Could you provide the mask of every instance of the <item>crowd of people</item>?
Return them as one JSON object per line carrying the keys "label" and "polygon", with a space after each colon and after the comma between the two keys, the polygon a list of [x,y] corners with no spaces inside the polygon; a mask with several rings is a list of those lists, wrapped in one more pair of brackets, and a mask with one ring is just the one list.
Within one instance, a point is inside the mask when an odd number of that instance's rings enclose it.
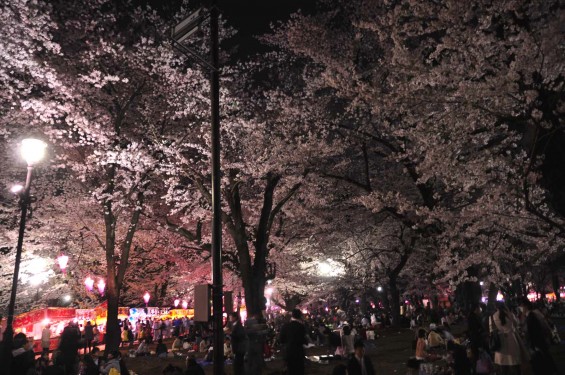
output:
{"label": "crowd of people", "polygon": [[[434,363],[441,363],[438,374],[471,375],[488,374],[507,375],[553,375],[558,373],[549,348],[556,332],[546,312],[524,299],[518,306],[509,307],[502,302],[497,303],[495,311],[487,311],[486,305],[475,305],[467,315],[459,308],[440,309],[427,307],[407,310],[402,319],[414,332],[413,355],[407,362],[409,374],[423,374],[422,369]],[[385,313],[345,313],[339,310],[326,313],[304,315],[297,308],[289,315],[271,315],[268,320],[261,314],[251,315],[243,324],[238,313],[231,314],[225,327],[224,358],[231,361],[231,372],[235,375],[261,375],[266,361],[279,351],[287,374],[300,375],[307,373],[306,348],[314,346],[323,347],[333,361],[332,370],[333,375],[373,375],[378,367],[365,352],[368,346],[373,347],[381,328],[392,324],[391,318]],[[41,342],[43,351],[37,359],[25,334],[20,333],[14,336],[12,374],[33,375],[63,374],[68,375],[106,375],[129,374],[124,357],[153,356],[163,358],[190,353],[183,369],[169,363],[162,372],[166,375],[203,375],[204,371],[195,357],[211,362],[213,357],[212,337],[214,332],[208,324],[197,323],[187,318],[174,319],[147,319],[132,323],[128,320],[122,321],[121,350],[102,352],[99,348],[101,334],[96,326],[88,321],[81,331],[76,323],[69,324],[62,332],[56,350],[50,351],[49,326],[44,330]]]}
{"label": "crowd of people", "polygon": [[[444,314],[441,319],[441,324],[431,323],[428,330],[423,328],[423,322],[413,318],[411,325],[415,332],[414,347],[415,351],[413,360],[408,363],[414,374],[418,374],[420,366],[424,363],[432,363],[441,359],[446,359],[450,366],[444,373],[463,375],[493,374],[502,375],[553,375],[559,373],[550,351],[551,342],[559,343],[559,338],[546,310],[542,307],[539,308],[527,299],[523,299],[517,306],[510,307],[501,301],[496,303],[495,310],[489,312],[486,305],[475,304],[464,320],[462,315]],[[466,324],[466,328],[457,335],[452,334],[450,321],[458,321]]]}

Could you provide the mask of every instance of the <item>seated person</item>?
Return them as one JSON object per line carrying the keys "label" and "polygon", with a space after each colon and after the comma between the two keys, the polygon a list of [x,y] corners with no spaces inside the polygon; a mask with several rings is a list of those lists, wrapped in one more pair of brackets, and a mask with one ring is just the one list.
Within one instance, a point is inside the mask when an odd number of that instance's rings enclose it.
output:
{"label": "seated person", "polygon": [[207,341],[205,340],[201,340],[199,346],[199,352],[202,353],[206,353],[208,352],[208,348]]}
{"label": "seated person", "polygon": [[232,358],[233,356],[233,354],[230,340],[228,339],[230,338],[225,338],[224,345],[224,357],[227,358]]}
{"label": "seated person", "polygon": [[416,344],[416,349],[415,356],[417,360],[421,360],[421,361],[425,360],[426,355],[426,343],[425,336],[426,338],[426,333],[425,329],[419,329],[418,334],[418,338]]}
{"label": "seated person", "polygon": [[445,342],[441,336],[437,331],[437,328],[435,324],[430,324],[430,331],[428,335],[428,347],[431,348],[435,348],[440,347],[445,345]]}
{"label": "seated person", "polygon": [[161,358],[165,358],[167,357],[167,353],[168,351],[166,346],[163,342],[162,338],[160,338],[159,337],[158,342],[156,349],[156,353],[157,357]]}
{"label": "seated person", "polygon": [[447,323],[444,323],[442,333],[443,338],[446,343],[450,341],[454,341],[456,339],[450,331],[449,326]]}
{"label": "seated person", "polygon": [[141,342],[139,346],[135,351],[135,356],[146,356],[150,354],[149,348],[148,345],[148,340],[146,339],[142,341]]}
{"label": "seated person", "polygon": [[181,350],[183,348],[183,344],[181,338],[177,336],[173,342],[172,345],[172,349],[171,349],[173,352]]}

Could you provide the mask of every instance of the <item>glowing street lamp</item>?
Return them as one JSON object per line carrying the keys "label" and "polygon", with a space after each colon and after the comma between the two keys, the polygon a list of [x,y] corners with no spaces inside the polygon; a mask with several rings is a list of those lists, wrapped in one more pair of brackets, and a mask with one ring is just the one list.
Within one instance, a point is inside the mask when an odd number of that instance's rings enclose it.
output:
{"label": "glowing street lamp", "polygon": [[105,289],[106,285],[104,280],[103,279],[99,279],[97,286],[99,292],[103,297]]}
{"label": "glowing street lamp", "polygon": [[179,305],[180,301],[178,298],[174,300],[174,306],[176,309]]}
{"label": "glowing street lamp", "polygon": [[57,259],[59,266],[62,272],[65,274],[68,263],[69,257],[63,254],[61,254]]}
{"label": "glowing street lamp", "polygon": [[32,178],[33,166],[44,157],[47,144],[40,140],[31,138],[22,140],[20,151],[23,158],[28,163],[26,181],[24,188],[20,187],[12,188],[12,191],[18,194],[21,213],[18,240],[16,249],[16,253],[11,291],[8,307],[8,312],[6,326],[3,337],[5,347],[10,348],[12,344],[13,334],[13,322],[17,289],[23,244],[28,207],[30,203],[30,193]]}
{"label": "glowing street lamp", "polygon": [[94,281],[89,275],[85,280],[84,282],[85,286],[88,291],[93,291]]}
{"label": "glowing street lamp", "polygon": [[182,301],[182,307],[183,309],[187,309],[188,307],[188,302],[186,301]]}
{"label": "glowing street lamp", "polygon": [[144,292],[146,293],[143,295],[144,302],[145,300],[146,308],[148,305],[148,303],[150,299],[150,294],[148,292]]}

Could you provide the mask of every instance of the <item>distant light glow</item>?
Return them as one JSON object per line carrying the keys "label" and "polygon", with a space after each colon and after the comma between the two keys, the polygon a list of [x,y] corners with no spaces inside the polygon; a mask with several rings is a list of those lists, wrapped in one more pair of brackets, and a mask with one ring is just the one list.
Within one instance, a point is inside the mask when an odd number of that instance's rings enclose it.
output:
{"label": "distant light glow", "polygon": [[481,286],[485,285],[484,284],[483,280],[482,282],[481,280],[479,284],[481,285],[479,286]]}
{"label": "distant light glow", "polygon": [[65,295],[63,298],[65,302],[70,302],[71,300],[71,296],[69,295]]}
{"label": "distant light glow", "polygon": [[145,292],[144,296],[143,294],[143,298],[144,300],[146,305],[147,305],[150,299],[150,294],[147,292]]}
{"label": "distant light glow", "polygon": [[383,290],[382,286],[378,286],[377,289],[378,292],[381,292]]}
{"label": "distant light glow", "polygon": [[182,307],[183,309],[187,309],[188,307],[188,302],[186,301],[182,301]]}
{"label": "distant light glow", "polygon": [[502,301],[504,300],[504,296],[499,292],[496,297],[497,302],[498,301]]}
{"label": "distant light glow", "polygon": [[329,277],[338,276],[344,273],[344,268],[340,264],[336,262],[331,259],[327,259],[326,261],[322,261],[317,263],[317,271],[319,276],[325,277]]}
{"label": "distant light glow", "polygon": [[37,286],[47,281],[47,278],[45,274],[33,274],[33,275],[28,278],[30,279],[28,279],[31,285],[36,286]]}
{"label": "distant light glow", "polygon": [[33,286],[37,286],[44,283],[48,281],[47,261],[43,258],[34,258],[28,263],[27,270],[26,274],[22,274],[22,281],[29,282]]}
{"label": "distant light glow", "polygon": [[50,320],[47,318],[45,318],[42,322],[43,325],[46,326],[50,324]]}
{"label": "distant light glow", "polygon": [[174,306],[176,309],[179,305],[180,301],[178,298],[174,300]]}

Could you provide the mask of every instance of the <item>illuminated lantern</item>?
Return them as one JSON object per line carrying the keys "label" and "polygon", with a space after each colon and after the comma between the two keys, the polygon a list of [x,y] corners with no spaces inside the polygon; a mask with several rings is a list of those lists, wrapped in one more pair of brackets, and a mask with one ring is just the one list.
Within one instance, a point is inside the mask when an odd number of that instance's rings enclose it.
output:
{"label": "illuminated lantern", "polygon": [[94,281],[89,275],[85,280],[84,282],[85,286],[88,291],[93,291]]}
{"label": "illuminated lantern", "polygon": [[104,280],[103,279],[99,279],[97,286],[98,290],[101,295],[104,295],[105,287],[106,285]]}
{"label": "illuminated lantern", "polygon": [[63,254],[61,254],[57,259],[59,266],[62,272],[65,273],[67,266],[69,258],[69,257]]}
{"label": "illuminated lantern", "polygon": [[147,306],[150,299],[150,294],[148,292],[144,292],[146,293],[143,296],[143,298],[145,302],[146,306]]}

